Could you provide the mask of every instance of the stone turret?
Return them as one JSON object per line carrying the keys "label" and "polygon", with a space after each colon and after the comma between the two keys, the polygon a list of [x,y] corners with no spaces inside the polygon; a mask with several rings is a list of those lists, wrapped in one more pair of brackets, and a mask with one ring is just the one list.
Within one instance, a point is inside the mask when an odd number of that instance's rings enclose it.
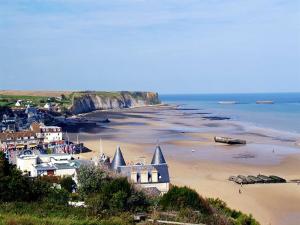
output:
{"label": "stone turret", "polygon": [[115,153],[114,157],[111,164],[111,168],[114,170],[118,170],[118,167],[122,166],[126,166],[126,164],[120,148],[119,146],[118,146]]}
{"label": "stone turret", "polygon": [[151,164],[155,165],[162,164],[166,164],[166,162],[161,149],[160,146],[157,146],[156,148],[152,159]]}

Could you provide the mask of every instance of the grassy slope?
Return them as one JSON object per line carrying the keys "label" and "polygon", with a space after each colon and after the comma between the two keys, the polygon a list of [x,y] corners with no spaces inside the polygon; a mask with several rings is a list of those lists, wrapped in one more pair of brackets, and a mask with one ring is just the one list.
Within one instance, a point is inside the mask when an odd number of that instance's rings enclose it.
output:
{"label": "grassy slope", "polygon": [[123,216],[106,218],[107,219],[100,219],[94,216],[87,215],[87,211],[83,208],[76,208],[64,206],[60,206],[41,203],[0,203],[0,225],[18,225],[22,224],[39,225],[127,225],[131,223],[126,216],[128,215]]}

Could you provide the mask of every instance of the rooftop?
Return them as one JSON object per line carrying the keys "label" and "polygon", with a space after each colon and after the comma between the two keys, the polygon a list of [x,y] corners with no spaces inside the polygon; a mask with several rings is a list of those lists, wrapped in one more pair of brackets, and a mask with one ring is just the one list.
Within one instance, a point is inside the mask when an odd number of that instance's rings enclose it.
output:
{"label": "rooftop", "polygon": [[162,164],[166,163],[165,159],[162,153],[162,151],[160,147],[161,146],[157,146],[154,153],[151,163],[152,164]]}
{"label": "rooftop", "polygon": [[121,166],[126,166],[126,165],[123,155],[119,146],[118,146],[113,159],[111,164],[111,168],[115,170],[119,169],[117,168]]}
{"label": "rooftop", "polygon": [[147,164],[149,165],[136,165],[122,166],[118,168],[118,172],[129,178],[131,177],[132,167],[134,167],[134,171],[138,173],[138,179],[137,183],[139,183],[141,182],[140,177],[141,172],[147,170],[148,174],[152,174],[153,169],[154,170],[157,170],[158,174],[158,183],[168,183],[170,180],[169,175],[168,168],[167,164],[155,165]]}
{"label": "rooftop", "polygon": [[8,139],[13,139],[13,140],[18,138],[29,137],[35,137],[35,133],[32,131],[21,131],[17,132],[6,132],[0,133],[0,140],[3,141],[7,140]]}

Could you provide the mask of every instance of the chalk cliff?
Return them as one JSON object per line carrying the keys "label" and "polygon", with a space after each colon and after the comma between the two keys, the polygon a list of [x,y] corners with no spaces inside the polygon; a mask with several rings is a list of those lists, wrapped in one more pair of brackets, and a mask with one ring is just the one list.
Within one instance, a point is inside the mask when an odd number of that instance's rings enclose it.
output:
{"label": "chalk cliff", "polygon": [[118,109],[123,108],[127,108],[141,106],[160,104],[160,101],[157,93],[151,92],[129,92],[125,91],[119,92],[96,92],[90,91],[92,92],[80,92],[74,93],[72,100],[72,104],[69,110],[74,114],[84,113],[89,112],[96,110]]}

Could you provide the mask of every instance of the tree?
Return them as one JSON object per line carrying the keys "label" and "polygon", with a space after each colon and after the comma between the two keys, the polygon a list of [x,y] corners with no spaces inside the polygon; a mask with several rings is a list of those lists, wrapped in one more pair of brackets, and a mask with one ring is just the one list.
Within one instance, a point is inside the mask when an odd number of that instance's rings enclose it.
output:
{"label": "tree", "polygon": [[68,192],[64,189],[62,189],[52,188],[54,187],[50,188],[48,193],[47,194],[43,199],[44,202],[57,205],[67,205],[68,203],[69,196]]}
{"label": "tree", "polygon": [[78,171],[78,175],[79,191],[81,195],[86,196],[90,195],[90,194],[99,192],[101,188],[101,187],[104,183],[106,178],[105,174],[100,168],[93,166],[81,166]]}
{"label": "tree", "polygon": [[172,210],[179,210],[183,209],[188,208],[195,210],[198,210],[206,214],[212,214],[212,209],[210,206],[209,202],[200,196],[196,191],[191,189],[187,187],[181,187],[173,186],[161,199],[159,203],[160,205],[163,209]]}
{"label": "tree", "polygon": [[40,178],[32,178],[27,176],[23,176],[20,170],[19,170],[13,165],[9,164],[7,160],[2,152],[0,152],[0,201],[8,202],[19,201],[32,202],[44,200],[49,202],[54,201],[58,204],[66,204],[67,198],[65,194],[61,191],[57,189],[52,187],[52,184]]}
{"label": "tree", "polygon": [[79,192],[86,201],[86,203],[94,214],[108,213],[109,214],[119,213],[123,211],[138,211],[147,209],[149,205],[147,200],[144,194],[135,190],[132,184],[128,182],[127,177],[110,177],[103,172],[99,167],[91,166],[83,166],[79,168],[78,175],[78,182]]}
{"label": "tree", "polygon": [[105,212],[109,207],[109,196],[105,195],[105,194],[101,192],[97,194],[92,194],[87,197],[85,201],[89,208],[92,214],[97,215]]}
{"label": "tree", "polygon": [[27,188],[31,186],[32,186],[32,184],[31,180],[27,177],[23,177],[20,171],[14,166],[8,163],[8,161],[5,157],[3,152],[0,152],[0,200],[5,201],[9,201],[16,200],[25,201],[31,198],[31,190]]}
{"label": "tree", "polygon": [[111,211],[116,212],[121,212],[127,210],[128,210],[127,203],[128,195],[129,194],[121,190],[112,194],[109,204]]}
{"label": "tree", "polygon": [[70,193],[72,193],[72,192],[76,186],[76,184],[74,180],[73,180],[71,176],[65,176],[67,177],[63,177],[60,181],[60,184],[62,188],[63,188]]}
{"label": "tree", "polygon": [[67,100],[67,98],[65,94],[61,94],[61,99],[63,100]]}

